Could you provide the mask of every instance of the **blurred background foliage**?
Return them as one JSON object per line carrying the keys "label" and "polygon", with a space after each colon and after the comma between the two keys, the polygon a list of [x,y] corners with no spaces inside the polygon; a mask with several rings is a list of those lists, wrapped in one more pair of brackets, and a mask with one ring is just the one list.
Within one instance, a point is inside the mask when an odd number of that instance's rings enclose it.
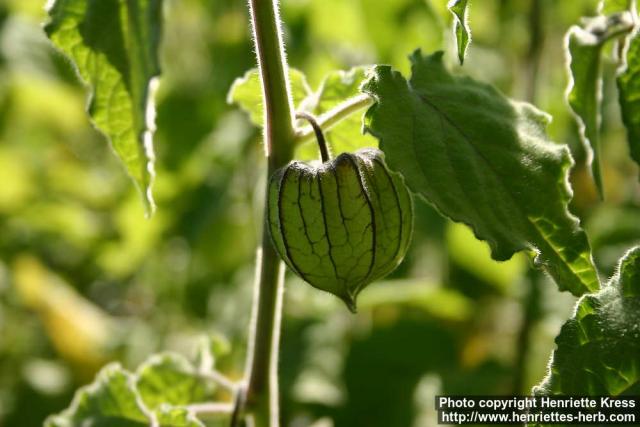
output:
{"label": "blurred background foliage", "polygon": [[[43,0],[0,0],[0,427],[36,427],[48,415],[67,406],[76,387],[89,382],[101,365],[116,359],[131,369],[153,352],[170,349],[192,357],[202,334],[211,337],[219,369],[238,379],[243,367],[255,256],[260,226],[264,165],[260,134],[243,113],[226,104],[226,94],[233,80],[255,65],[243,0],[165,0],[162,82],[157,97],[157,214],[147,221],[136,191],[102,137],[90,126],[84,111],[85,92],[67,61],[54,51],[41,30],[45,16]],[[415,238],[408,258],[391,277],[363,292],[359,314],[351,315],[338,300],[287,276],[281,355],[282,415],[286,426],[320,425],[386,427],[435,425],[434,393],[522,394],[542,378],[555,336],[570,312],[575,299],[557,292],[545,277],[531,270],[524,254],[502,264],[491,261],[486,245],[475,240],[468,228],[447,222],[425,203],[416,202]],[[571,144],[577,164],[571,177],[575,193],[573,209],[588,230],[601,274],[608,276],[625,249],[640,240],[638,172],[630,161],[616,101],[613,56],[605,63],[603,153],[607,200],[599,202],[584,164],[585,155],[563,97],[567,80],[562,50],[564,32],[583,15],[594,15],[598,1],[484,0],[470,7],[473,41],[462,72],[491,83],[515,98],[532,100],[555,118],[549,130],[555,141]],[[363,64],[390,63],[406,74],[408,54],[418,47],[427,52],[445,48],[450,65],[457,68],[446,0],[284,0],[282,6],[290,64],[306,73],[311,87],[316,88],[327,72]],[[540,6],[540,20],[532,19],[534,1]]]}

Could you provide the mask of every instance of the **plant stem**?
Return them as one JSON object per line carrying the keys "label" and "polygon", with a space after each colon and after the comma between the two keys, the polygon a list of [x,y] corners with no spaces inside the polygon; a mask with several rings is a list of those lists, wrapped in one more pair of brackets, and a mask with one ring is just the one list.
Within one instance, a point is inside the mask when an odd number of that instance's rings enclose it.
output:
{"label": "plant stem", "polygon": [[[252,323],[246,372],[246,411],[253,416],[255,427],[277,427],[279,423],[278,418],[278,394],[277,371],[282,292],[284,267],[271,242],[267,229],[265,216],[256,286]],[[264,142],[268,165],[267,169],[268,177],[291,160],[295,135],[293,124],[293,111],[288,78],[288,68],[285,58],[277,0],[249,0],[249,6],[255,47],[263,90],[263,102],[265,113]]]}
{"label": "plant stem", "polygon": [[[317,118],[317,122],[324,131],[328,130],[353,114],[373,104],[373,99],[366,94],[362,94],[349,99],[323,114]],[[296,142],[300,143],[312,139],[314,135],[314,131],[311,126],[301,129],[296,136]]]}

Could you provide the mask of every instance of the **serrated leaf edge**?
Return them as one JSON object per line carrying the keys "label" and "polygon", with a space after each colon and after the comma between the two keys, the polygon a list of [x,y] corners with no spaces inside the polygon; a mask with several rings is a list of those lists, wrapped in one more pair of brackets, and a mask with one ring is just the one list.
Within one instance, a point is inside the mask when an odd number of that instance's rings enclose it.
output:
{"label": "serrated leaf edge", "polygon": [[[494,239],[481,237],[475,226],[454,215],[445,214],[442,210],[420,193],[413,190],[407,181],[407,187],[411,193],[425,201],[444,217],[466,225],[470,228],[477,239],[488,243],[491,249],[492,258],[497,261],[504,261],[510,259],[516,252],[527,250],[536,254],[534,262],[539,266],[548,264],[542,261],[540,249],[536,247],[524,247],[509,254],[502,250]],[[568,147],[560,147],[563,153],[563,162],[561,172],[563,176],[562,180],[558,181],[564,209],[564,213],[576,227],[580,228],[580,219],[571,213],[569,209],[569,204],[574,195],[570,183],[570,171],[575,163]],[[400,77],[409,89],[413,90],[409,79],[405,78],[402,73],[394,69],[389,65],[378,65],[372,69],[368,79],[363,82],[361,90],[371,96],[375,103],[367,110],[363,124],[363,131],[377,138],[380,142],[381,150],[383,145],[381,136],[377,135],[375,131],[368,126],[366,118],[373,115],[380,101],[373,91],[367,90],[367,86],[376,79],[378,74],[375,70],[386,69],[393,78]],[[505,96],[506,100],[516,108],[522,106],[528,107],[541,118],[545,118],[545,122],[539,121],[541,126],[547,125],[551,120],[551,116],[543,111],[528,103],[512,100]],[[560,252],[544,238],[544,234],[529,215],[524,215],[536,231],[556,254],[560,259],[564,261]],[[586,282],[580,279],[579,272],[567,264],[569,269],[583,285],[586,293],[597,290],[589,287]],[[592,253],[590,253],[589,262],[593,265],[597,280],[596,284],[598,288],[602,286],[593,261]],[[431,55],[440,61],[444,54],[444,51],[438,51]],[[568,287],[563,284],[556,282],[560,290],[570,291]],[[422,55],[421,49],[416,49],[410,58]]]}
{"label": "serrated leaf edge", "polygon": [[[602,286],[598,292],[585,294],[578,299],[573,308],[569,318],[563,323],[563,327],[570,321],[575,319],[578,315],[578,311],[581,305],[586,298],[593,298],[603,293],[612,291],[612,287],[619,283],[623,267],[628,260],[633,256],[640,257],[640,246],[636,246],[627,250],[623,256],[619,260],[614,273],[606,284]],[[553,373],[553,366],[555,359],[555,355],[558,348],[557,340],[560,335],[560,332],[554,340],[555,346],[548,360],[545,375],[539,383],[532,387],[531,392],[534,396],[545,392],[545,384],[549,382]],[[618,289],[622,297],[622,289]]]}

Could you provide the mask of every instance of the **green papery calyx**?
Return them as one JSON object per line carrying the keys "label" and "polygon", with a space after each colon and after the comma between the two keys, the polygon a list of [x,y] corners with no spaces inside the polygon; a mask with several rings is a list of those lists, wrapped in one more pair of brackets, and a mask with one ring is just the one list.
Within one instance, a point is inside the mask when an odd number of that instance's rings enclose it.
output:
{"label": "green papery calyx", "polygon": [[413,225],[413,209],[411,197],[400,175],[391,172],[384,163],[381,151],[374,149],[365,149],[354,153],[344,153],[333,159],[316,166],[294,160],[278,171],[270,178],[268,201],[268,225],[275,248],[286,263],[297,275],[316,288],[332,293],[342,299],[351,310],[355,311],[357,294],[368,284],[385,276],[395,269],[402,260],[409,246]]}

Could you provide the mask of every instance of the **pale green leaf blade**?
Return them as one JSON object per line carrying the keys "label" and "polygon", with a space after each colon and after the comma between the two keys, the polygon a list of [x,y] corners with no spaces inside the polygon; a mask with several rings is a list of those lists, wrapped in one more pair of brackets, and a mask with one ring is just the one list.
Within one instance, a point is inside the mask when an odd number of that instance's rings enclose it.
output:
{"label": "pale green leaf blade", "polygon": [[461,65],[463,65],[468,46],[471,41],[471,31],[468,22],[468,0],[450,0],[447,6],[454,17],[454,26],[453,28],[456,39],[458,58]]}
{"label": "pale green leaf blade", "polygon": [[160,409],[155,412],[159,427],[206,427],[203,423],[195,417],[195,415],[184,408],[178,408],[166,405],[163,405]]}
{"label": "pale green leaf blade", "polygon": [[627,129],[627,133],[631,156],[640,166],[640,33],[636,33],[631,39],[628,49],[626,59],[626,69],[617,77],[617,82],[619,93],[619,101],[621,108],[624,123]]}
{"label": "pale green leaf blade", "polygon": [[631,10],[635,0],[602,0],[599,5],[599,13],[606,15]]}
{"label": "pale green leaf blade", "polygon": [[150,420],[144,408],[139,395],[135,389],[133,376],[124,370],[117,364],[113,364],[106,367],[99,373],[94,383],[78,390],[70,407],[60,414],[50,417],[45,423],[45,427],[78,427],[86,425],[129,427],[146,427],[150,426]]}
{"label": "pale green leaf blade", "polygon": [[640,385],[640,247],[636,247],[627,253],[620,262],[617,273],[603,289],[595,294],[586,295],[578,301],[574,315],[565,323],[556,339],[557,348],[553,353],[546,378],[534,389],[534,393],[540,395],[591,395],[614,396],[638,392]]}
{"label": "pale green leaf blade", "polygon": [[[368,68],[360,66],[347,71],[335,71],[327,74],[316,93],[309,88],[306,77],[303,73],[295,69],[290,69],[290,81],[294,111],[305,111],[319,117],[323,114],[356,96],[361,95],[359,88],[365,79]],[[362,131],[362,116],[358,114],[353,114],[325,132],[330,151],[335,155],[345,152],[354,152],[361,148],[368,147],[377,147],[377,141],[369,135],[365,135]],[[230,89],[227,99],[228,103],[236,105],[248,114],[251,122],[260,127],[263,123],[262,91],[258,71],[254,69],[249,71],[242,77],[235,80]],[[319,157],[317,143],[313,140],[304,143],[297,147],[295,157],[300,160],[313,160]],[[304,121],[299,121],[300,126],[305,126]]]}
{"label": "pale green leaf blade", "polygon": [[137,372],[136,386],[145,405],[150,409],[154,410],[164,404],[169,404],[175,406],[186,405],[190,403],[204,401],[211,396],[212,391],[196,373],[196,368],[187,360],[178,354],[166,353],[155,355],[140,366]]}
{"label": "pale green leaf blade", "polygon": [[347,71],[339,70],[328,73],[322,82],[318,91],[317,98],[317,113],[322,114],[341,104],[345,101],[360,94],[360,88],[366,79],[368,71],[370,71],[371,67],[362,66],[354,67]]}
{"label": "pale green leaf blade", "polygon": [[607,18],[603,16],[587,20],[584,27],[574,26],[569,29],[566,38],[566,53],[568,61],[569,79],[567,94],[567,100],[573,112],[580,130],[580,135],[587,151],[592,154],[591,163],[591,172],[599,194],[603,198],[603,186],[600,168],[600,136],[602,72],[601,68],[602,48],[607,41],[630,30],[632,24],[626,21],[622,15],[618,18]]}
{"label": "pale green leaf blade", "polygon": [[[262,88],[259,73],[257,69],[252,69],[246,72],[244,76],[236,79],[232,85],[227,96],[227,102],[237,106],[248,114],[250,119],[253,124],[259,127],[263,126],[264,114],[262,96]],[[292,100],[296,108],[308,99],[313,93],[308,84],[305,76],[301,71],[291,68],[289,70],[289,76]]]}
{"label": "pale green leaf blade", "polygon": [[402,172],[409,187],[434,205],[446,216],[472,226],[477,237],[489,243],[495,260],[506,260],[520,250],[531,250],[537,252],[536,262],[554,278],[559,288],[578,295],[599,289],[599,279],[593,263],[588,240],[577,219],[567,209],[572,194],[568,182],[568,174],[573,162],[567,146],[554,144],[544,132],[550,117],[528,104],[510,101],[494,88],[465,77],[453,77],[442,65],[442,52],[426,57],[418,51],[412,56],[413,74],[410,82],[387,66],[379,66],[363,89],[378,101],[366,114],[367,130],[378,138],[390,168]]}
{"label": "pale green leaf blade", "polygon": [[116,0],[55,0],[49,10],[50,20],[44,29],[56,47],[69,57],[75,66],[78,74],[90,90],[88,110],[94,124],[107,138],[143,196],[148,214],[154,208],[151,190],[154,172],[153,161],[152,135],[154,131],[152,97],[155,77],[159,75],[158,48],[161,29],[162,0],[133,0],[125,2]]}
{"label": "pale green leaf blade", "polygon": [[[361,94],[360,87],[365,80],[369,67],[359,66],[346,71],[334,71],[326,75],[315,96],[316,104],[310,112],[320,117],[332,109]],[[362,148],[369,147],[377,148],[377,140],[370,135],[362,133],[362,113],[354,113],[331,128],[325,133],[331,153],[336,156],[344,152],[354,152]],[[318,159],[318,148],[315,140],[303,144],[297,151],[298,158],[305,160]]]}

